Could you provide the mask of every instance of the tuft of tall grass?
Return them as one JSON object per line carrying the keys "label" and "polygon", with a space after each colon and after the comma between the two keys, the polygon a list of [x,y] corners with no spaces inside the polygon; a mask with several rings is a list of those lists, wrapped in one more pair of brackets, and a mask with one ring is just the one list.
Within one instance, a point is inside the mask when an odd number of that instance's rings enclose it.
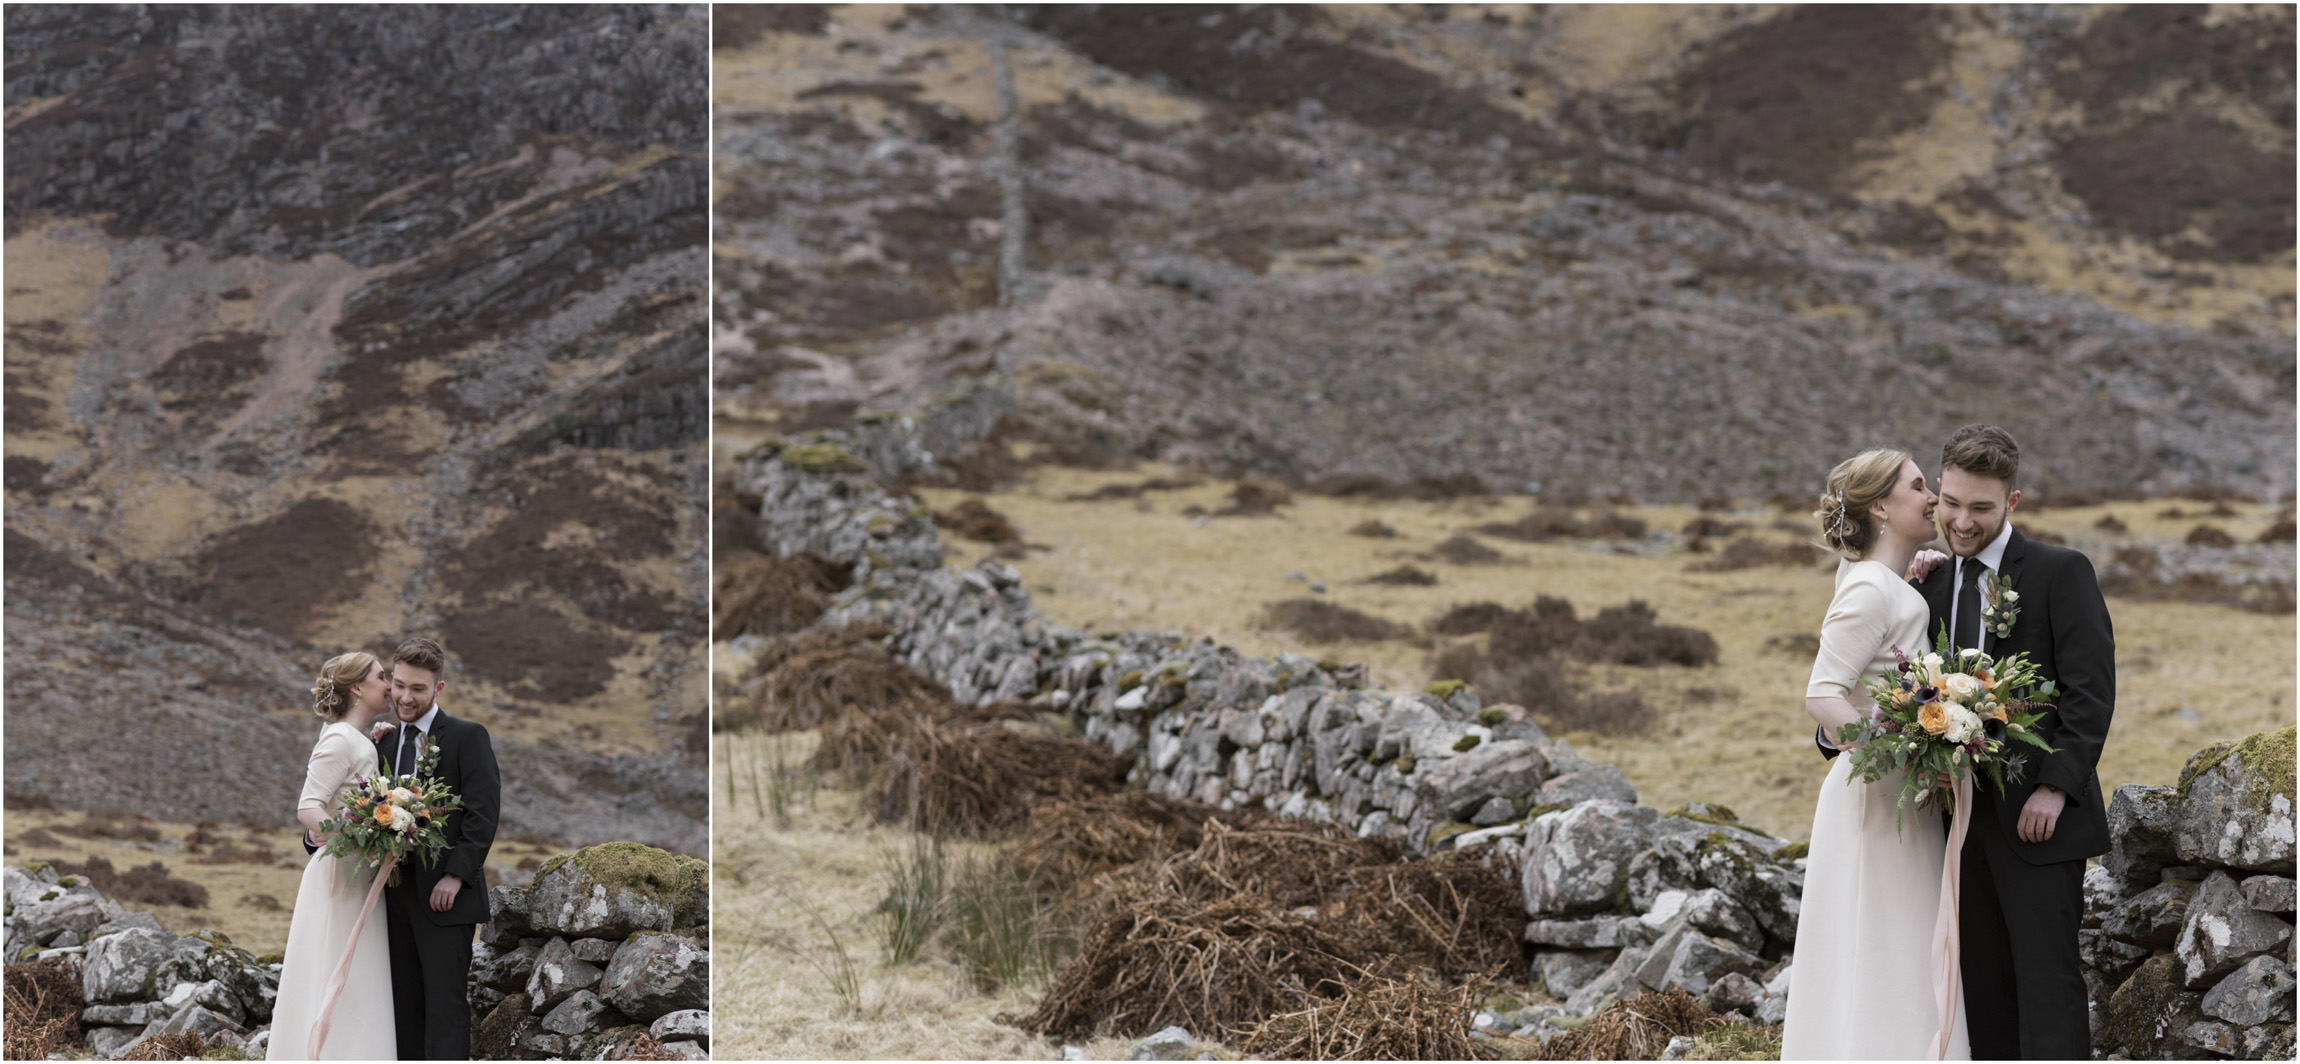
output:
{"label": "tuft of tall grass", "polygon": [[1013,985],[1050,978],[1074,942],[1057,919],[1052,905],[1039,894],[1027,873],[1012,860],[988,855],[968,855],[956,865],[949,893],[952,947],[978,987],[987,992]]}
{"label": "tuft of tall grass", "polygon": [[723,763],[729,808],[738,810],[747,804],[756,817],[772,821],[779,828],[788,828],[797,809],[813,807],[820,785],[820,779],[799,753],[796,736],[778,733],[725,733]]}
{"label": "tuft of tall grass", "polygon": [[883,852],[890,891],[878,908],[885,918],[881,925],[886,964],[892,968],[912,963],[940,926],[948,909],[949,859],[940,836],[926,832],[912,832],[904,843]]}

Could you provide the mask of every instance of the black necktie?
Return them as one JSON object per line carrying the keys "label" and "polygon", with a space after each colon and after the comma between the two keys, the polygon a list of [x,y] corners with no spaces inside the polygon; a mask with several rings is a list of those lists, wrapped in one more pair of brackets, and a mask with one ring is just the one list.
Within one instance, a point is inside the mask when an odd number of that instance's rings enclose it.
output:
{"label": "black necktie", "polygon": [[1982,611],[1983,604],[1977,583],[1985,567],[1975,558],[1960,559],[1959,589],[1956,605],[1956,630],[1954,634],[1954,644],[1957,649],[1980,648]]}
{"label": "black necktie", "polygon": [[396,775],[406,775],[413,771],[413,767],[408,759],[409,737],[418,730],[412,725],[403,725],[401,731],[399,749],[394,762],[394,770]]}

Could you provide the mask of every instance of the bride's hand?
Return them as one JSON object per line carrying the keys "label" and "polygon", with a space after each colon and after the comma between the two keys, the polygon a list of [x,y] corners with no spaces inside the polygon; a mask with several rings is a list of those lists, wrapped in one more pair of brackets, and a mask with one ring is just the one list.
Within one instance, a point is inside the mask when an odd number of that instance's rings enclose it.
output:
{"label": "bride's hand", "polygon": [[1949,559],[1947,554],[1927,549],[1918,551],[1912,560],[1906,578],[1913,581],[1922,581],[1935,569]]}
{"label": "bride's hand", "polygon": [[383,737],[396,729],[397,725],[393,722],[388,720],[379,720],[371,725],[368,736],[372,742],[380,742]]}

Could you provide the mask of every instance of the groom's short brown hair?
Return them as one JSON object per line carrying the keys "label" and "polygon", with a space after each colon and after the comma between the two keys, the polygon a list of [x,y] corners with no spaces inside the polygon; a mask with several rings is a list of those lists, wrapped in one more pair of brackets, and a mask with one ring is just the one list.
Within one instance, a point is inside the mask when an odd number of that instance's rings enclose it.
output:
{"label": "groom's short brown hair", "polygon": [[392,660],[395,665],[403,663],[427,670],[436,678],[443,675],[445,663],[444,651],[436,641],[426,636],[414,636],[402,641],[394,650]]}
{"label": "groom's short brown hair", "polygon": [[1997,479],[2010,488],[2015,485],[2019,464],[2019,447],[2011,434],[2002,428],[1987,424],[1971,424],[1958,429],[1944,445],[1941,458],[1942,468],[1955,468],[1972,475]]}

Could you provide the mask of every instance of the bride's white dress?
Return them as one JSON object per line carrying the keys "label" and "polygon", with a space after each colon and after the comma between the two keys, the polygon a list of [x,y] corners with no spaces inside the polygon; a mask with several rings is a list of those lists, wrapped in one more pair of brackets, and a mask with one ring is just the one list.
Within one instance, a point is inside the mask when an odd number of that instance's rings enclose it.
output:
{"label": "bride's white dress", "polygon": [[[325,985],[342,959],[373,880],[373,869],[347,880],[348,861],[314,853],[304,871],[292,915],[267,1053],[269,1060],[307,1060],[309,1037],[320,1010]],[[335,1007],[320,1059],[397,1059],[387,922],[382,899],[363,925],[342,994]],[[341,815],[333,797],[358,777],[379,771],[376,745],[350,723],[328,723],[312,751],[298,808],[326,808],[331,816]]]}
{"label": "bride's white dress", "polygon": [[[1934,936],[1940,897],[1946,835],[1936,806],[1911,807],[1896,830],[1896,805],[1902,781],[1897,773],[1870,784],[1849,784],[1849,757],[1835,757],[1817,799],[1785,1020],[1781,1059],[1931,1059],[1943,1009],[1935,985]],[[1884,563],[1841,562],[1806,696],[1846,698],[1859,708],[1869,705],[1868,694],[1849,681],[1879,678],[1895,667],[1894,646],[1913,657],[1925,652],[1928,608],[1923,596]],[[1947,1058],[1970,1059],[1961,985]]]}

